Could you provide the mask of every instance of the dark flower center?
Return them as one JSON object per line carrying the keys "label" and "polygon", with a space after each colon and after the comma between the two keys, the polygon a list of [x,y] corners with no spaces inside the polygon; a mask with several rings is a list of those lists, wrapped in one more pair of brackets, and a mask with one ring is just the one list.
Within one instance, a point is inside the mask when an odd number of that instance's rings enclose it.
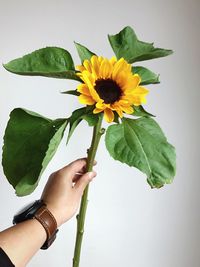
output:
{"label": "dark flower center", "polygon": [[98,94],[99,95],[101,99],[103,99],[106,104],[111,104],[120,99],[120,97],[122,94],[121,88],[119,86],[116,82],[111,79],[100,79],[96,81],[95,89]]}

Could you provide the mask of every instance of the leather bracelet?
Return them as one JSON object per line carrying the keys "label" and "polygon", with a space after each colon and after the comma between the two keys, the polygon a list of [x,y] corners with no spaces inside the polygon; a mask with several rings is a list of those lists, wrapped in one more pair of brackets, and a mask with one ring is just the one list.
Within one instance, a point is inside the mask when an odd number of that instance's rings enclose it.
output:
{"label": "leather bracelet", "polygon": [[41,223],[45,230],[47,235],[47,238],[41,249],[46,249],[52,244],[56,237],[56,233],[58,232],[57,227],[57,223],[54,217],[51,212],[47,209],[47,205],[45,204],[43,200],[40,199],[30,204],[26,207],[21,210],[14,216],[13,220],[13,224],[17,224],[21,222],[35,218],[37,220]]}
{"label": "leather bracelet", "polygon": [[56,233],[58,232],[57,225],[57,223],[52,213],[47,209],[46,204],[43,205],[43,206],[38,209],[34,216],[34,218],[40,222],[44,228],[46,232],[47,236],[47,238],[45,242],[41,248],[42,249],[46,249],[52,244],[56,237]]}

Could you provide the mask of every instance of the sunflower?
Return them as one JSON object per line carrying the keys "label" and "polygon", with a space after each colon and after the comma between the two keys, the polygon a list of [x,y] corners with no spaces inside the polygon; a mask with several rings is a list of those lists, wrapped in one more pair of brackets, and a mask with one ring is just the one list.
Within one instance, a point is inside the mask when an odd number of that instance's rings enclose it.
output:
{"label": "sunflower", "polygon": [[127,61],[122,58],[118,60],[114,57],[110,59],[105,58],[100,56],[93,55],[90,60],[84,60],[83,65],[76,66],[79,72],[76,74],[80,77],[83,82],[82,84],[78,85],[77,90],[80,94],[79,99],[80,103],[88,105],[95,105],[93,112],[95,114],[102,112],[104,112],[104,117],[106,121],[110,123],[114,120],[114,112],[116,112],[121,119],[123,117],[123,113],[130,114],[134,113],[133,105],[138,106],[147,101],[145,97],[148,92],[148,90],[140,86],[141,79],[138,74],[133,74],[131,69],[131,65],[127,63]]}

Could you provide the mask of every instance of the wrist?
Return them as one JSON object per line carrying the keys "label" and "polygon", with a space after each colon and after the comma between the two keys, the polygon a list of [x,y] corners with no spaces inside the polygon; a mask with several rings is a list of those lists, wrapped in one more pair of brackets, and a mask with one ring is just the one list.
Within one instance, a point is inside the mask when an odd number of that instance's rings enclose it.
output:
{"label": "wrist", "polygon": [[57,229],[57,222],[50,210],[47,207],[46,203],[42,200],[37,200],[32,204],[27,207],[14,216],[13,223],[15,224],[29,220],[35,219],[39,222],[46,232],[46,240],[41,248],[42,249],[46,249],[52,244],[56,237]]}

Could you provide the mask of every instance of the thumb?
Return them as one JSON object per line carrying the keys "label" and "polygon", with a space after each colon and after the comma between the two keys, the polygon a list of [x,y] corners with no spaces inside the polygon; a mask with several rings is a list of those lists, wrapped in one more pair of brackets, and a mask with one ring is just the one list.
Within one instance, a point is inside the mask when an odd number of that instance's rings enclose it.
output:
{"label": "thumb", "polygon": [[92,171],[93,172],[88,172],[81,176],[77,182],[74,187],[75,190],[82,195],[83,194],[84,190],[89,183],[89,182],[93,180],[93,179],[96,175],[96,172]]}

